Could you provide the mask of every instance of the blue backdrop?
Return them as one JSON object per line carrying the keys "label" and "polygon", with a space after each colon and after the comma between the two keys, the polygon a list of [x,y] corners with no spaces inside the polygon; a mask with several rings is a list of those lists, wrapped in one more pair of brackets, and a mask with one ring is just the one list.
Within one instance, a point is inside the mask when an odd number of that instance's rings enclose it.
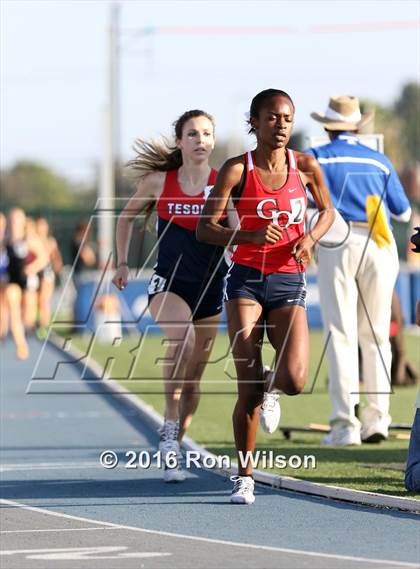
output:
{"label": "blue backdrop", "polygon": [[[143,330],[154,323],[147,309],[147,289],[148,281],[142,280],[129,281],[128,286],[120,293],[115,288],[115,294],[119,296],[123,322],[131,327],[135,324],[139,330]],[[396,289],[400,298],[405,324],[413,324],[415,320],[415,309],[416,303],[420,298],[420,273],[412,271],[401,271],[397,280]],[[76,324],[83,324],[92,331],[95,329],[95,311],[93,306],[96,296],[97,282],[91,281],[83,284],[78,287],[75,309]],[[319,295],[316,274],[307,274],[307,284],[308,288],[307,307],[308,322],[311,329],[322,329],[322,322],[319,301]],[[223,313],[222,324],[226,321]]]}

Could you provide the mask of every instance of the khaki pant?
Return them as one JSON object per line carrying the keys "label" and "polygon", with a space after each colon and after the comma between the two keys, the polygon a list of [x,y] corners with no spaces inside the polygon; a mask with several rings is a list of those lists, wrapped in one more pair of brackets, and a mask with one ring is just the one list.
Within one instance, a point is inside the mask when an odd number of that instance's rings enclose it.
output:
{"label": "khaki pant", "polygon": [[379,248],[369,236],[368,228],[353,226],[344,245],[336,248],[318,247],[318,279],[321,309],[324,324],[325,338],[328,342],[327,353],[329,365],[329,390],[332,403],[331,426],[341,424],[358,427],[360,423],[355,416],[355,406],[359,401],[358,344],[362,352],[364,389],[368,405],[363,415],[371,420],[382,418],[390,423],[389,408],[391,353],[389,337],[392,295],[399,268],[397,249],[394,240],[390,246]]}

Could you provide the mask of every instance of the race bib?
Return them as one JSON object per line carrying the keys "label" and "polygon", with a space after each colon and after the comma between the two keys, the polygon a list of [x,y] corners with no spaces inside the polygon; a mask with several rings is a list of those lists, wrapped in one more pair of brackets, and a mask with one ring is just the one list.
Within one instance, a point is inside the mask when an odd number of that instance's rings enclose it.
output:
{"label": "race bib", "polygon": [[164,278],[155,273],[152,277],[149,284],[148,289],[148,294],[151,295],[161,292],[164,290],[166,282],[167,279]]}

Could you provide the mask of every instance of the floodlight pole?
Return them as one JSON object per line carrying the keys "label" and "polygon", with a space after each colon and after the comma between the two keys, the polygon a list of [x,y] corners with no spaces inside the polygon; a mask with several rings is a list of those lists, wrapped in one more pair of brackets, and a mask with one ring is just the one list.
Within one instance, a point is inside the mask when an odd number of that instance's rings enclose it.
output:
{"label": "floodlight pole", "polygon": [[116,170],[119,160],[119,49],[119,18],[120,6],[116,3],[111,5],[110,22],[108,33],[108,53],[107,102],[105,113],[103,158],[101,172],[101,178],[99,188],[98,229],[98,253],[99,267],[104,268],[109,259],[109,255],[113,251],[114,235],[114,217],[112,211],[115,207]]}

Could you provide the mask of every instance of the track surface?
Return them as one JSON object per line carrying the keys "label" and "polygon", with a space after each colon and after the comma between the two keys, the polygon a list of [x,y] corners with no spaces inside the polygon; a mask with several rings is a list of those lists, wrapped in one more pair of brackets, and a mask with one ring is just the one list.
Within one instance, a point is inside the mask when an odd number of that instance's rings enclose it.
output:
{"label": "track surface", "polygon": [[[158,440],[156,433],[119,397],[90,392],[78,377],[77,366],[68,366],[61,376],[87,392],[79,395],[66,392],[68,385],[60,384],[61,394],[25,394],[42,345],[32,339],[30,360],[22,363],[15,360],[11,343],[2,344],[1,419],[1,483],[2,489],[0,566],[4,569],[69,568],[73,569],[166,568],[176,569],[197,568],[317,568],[420,567],[420,518],[414,515],[350,505],[258,486],[253,507],[229,505],[230,480],[211,472],[195,469],[189,470],[187,482],[170,486],[161,481],[162,472],[157,467],[126,469],[126,451],[156,451]],[[121,461],[117,468],[108,471],[100,465],[99,456],[106,448],[116,451]],[[42,360],[50,366],[59,359],[56,349],[47,347]]]}

